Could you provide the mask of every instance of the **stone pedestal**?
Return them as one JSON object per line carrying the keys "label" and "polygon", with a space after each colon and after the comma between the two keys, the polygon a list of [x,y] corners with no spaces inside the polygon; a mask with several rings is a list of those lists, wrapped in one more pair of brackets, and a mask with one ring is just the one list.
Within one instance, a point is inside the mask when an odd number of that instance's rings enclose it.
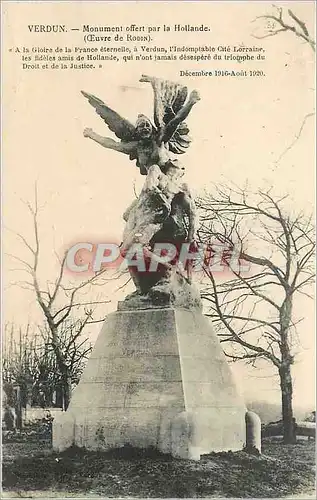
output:
{"label": "stone pedestal", "polygon": [[242,449],[245,443],[245,406],[237,391],[232,374],[216,335],[207,319],[199,312],[169,308],[120,311],[108,315],[80,381],[74,392],[67,412],[56,418],[53,425],[53,447],[60,452],[72,444],[90,449],[106,449],[128,445],[144,448],[152,446],[178,457],[198,459],[200,455],[213,451],[235,450]]}

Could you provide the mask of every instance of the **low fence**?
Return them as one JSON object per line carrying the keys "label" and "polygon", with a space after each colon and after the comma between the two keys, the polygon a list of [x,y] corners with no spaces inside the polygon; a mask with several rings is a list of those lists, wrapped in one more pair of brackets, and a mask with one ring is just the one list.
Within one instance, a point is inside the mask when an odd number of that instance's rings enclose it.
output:
{"label": "low fence", "polygon": [[[316,434],[316,422],[309,422],[301,421],[295,423],[295,432],[297,436],[305,436],[311,438],[315,438]],[[275,423],[267,424],[262,427],[262,437],[266,437],[283,436],[283,422],[277,422]]]}
{"label": "low fence", "polygon": [[311,422],[298,422],[296,426],[296,434],[299,436],[305,436],[315,438],[316,434],[316,424]]}

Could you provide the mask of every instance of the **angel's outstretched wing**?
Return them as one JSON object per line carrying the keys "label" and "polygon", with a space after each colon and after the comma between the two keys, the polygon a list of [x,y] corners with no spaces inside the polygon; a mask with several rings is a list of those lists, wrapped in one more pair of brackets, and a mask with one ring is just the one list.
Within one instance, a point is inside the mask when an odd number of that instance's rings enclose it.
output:
{"label": "angel's outstretched wing", "polygon": [[105,122],[108,126],[111,131],[115,133],[116,136],[124,142],[129,142],[135,140],[135,136],[136,130],[133,124],[132,124],[127,120],[121,117],[118,113],[114,111],[106,105],[103,101],[96,97],[91,94],[81,91],[82,94],[87,98],[89,102],[95,109],[97,113]]}
{"label": "angel's outstretched wing", "polygon": [[[173,82],[147,76],[143,75],[140,81],[149,82],[151,83],[154,93],[154,121],[156,126],[160,129],[165,128],[173,119],[182,108],[186,102],[188,91],[187,87]],[[185,153],[191,142],[191,138],[188,136],[189,130],[185,122],[181,122],[176,129],[172,136],[168,141],[169,150],[177,154],[181,154]]]}

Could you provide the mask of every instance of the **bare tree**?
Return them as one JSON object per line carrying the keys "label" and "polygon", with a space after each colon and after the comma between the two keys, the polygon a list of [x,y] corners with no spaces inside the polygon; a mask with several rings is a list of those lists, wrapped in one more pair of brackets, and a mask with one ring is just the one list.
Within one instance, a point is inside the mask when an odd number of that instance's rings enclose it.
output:
{"label": "bare tree", "polygon": [[[28,251],[30,258],[25,260],[16,255],[10,256],[22,266],[22,270],[29,275],[29,279],[14,283],[25,289],[35,292],[37,302],[44,316],[49,334],[49,344],[54,353],[64,389],[64,410],[68,407],[71,394],[72,381],[74,370],[74,365],[80,360],[78,347],[83,345],[81,336],[85,328],[89,325],[103,320],[104,318],[95,319],[93,315],[94,311],[93,307],[99,304],[106,304],[109,300],[84,300],[84,293],[94,285],[103,285],[109,279],[103,278],[104,270],[94,273],[91,277],[76,284],[65,284],[66,280],[65,272],[66,254],[60,259],[55,252],[59,267],[56,278],[54,282],[48,282],[42,287],[39,270],[41,250],[38,218],[39,213],[37,190],[35,186],[35,195],[34,206],[27,202],[26,206],[32,219],[34,241],[30,243],[21,233],[14,233]],[[86,354],[86,348],[83,352]]]}
{"label": "bare tree", "polygon": [[[208,194],[198,201],[201,214],[201,226],[199,235],[202,242],[211,245],[216,241],[226,246],[227,250],[223,256],[224,262],[230,271],[231,278],[217,283],[211,268],[204,268],[210,284],[202,291],[202,296],[209,307],[209,314],[220,331],[221,341],[231,346],[226,353],[233,361],[242,360],[254,365],[260,360],[264,360],[276,369],[279,376],[282,399],[282,414],[284,425],[284,442],[289,443],[295,440],[293,421],[292,397],[293,391],[291,368],[294,361],[294,346],[296,339],[296,322],[294,318],[294,301],[299,293],[309,297],[309,288],[315,280],[314,258],[315,247],[314,230],[311,220],[302,213],[292,214],[286,209],[287,197],[275,198],[270,191],[259,191],[255,195],[244,189],[223,187],[216,189],[216,194]],[[236,251],[239,247],[239,265],[231,259],[232,251]],[[249,272],[243,271],[241,266],[246,263],[252,266]]]}
{"label": "bare tree", "polygon": [[38,369],[36,356],[37,340],[30,328],[29,324],[24,328],[17,328],[12,324],[5,324],[2,339],[2,377],[3,387],[6,398],[6,405],[7,409],[15,409],[17,419],[16,423],[18,428],[22,428],[22,407],[26,405],[30,387],[33,381],[37,379],[38,373]]}
{"label": "bare tree", "polygon": [[[272,14],[268,14],[256,17],[255,21],[259,20],[264,20],[265,24],[263,32],[261,35],[253,33],[253,37],[260,39],[265,39],[286,32],[291,33],[297,37],[305,43],[308,43],[312,50],[315,52],[316,43],[313,37],[309,32],[306,23],[299,18],[290,8],[288,10],[286,15],[282,7],[280,7],[273,5],[275,12]],[[309,118],[315,116],[315,111],[306,113],[301,122],[298,130],[290,144],[281,152],[275,162],[277,166],[283,157],[290,151],[300,138]]]}
{"label": "bare tree", "polygon": [[[86,335],[81,335],[86,323],[86,317],[77,319],[69,318],[62,324],[59,330],[59,349],[63,356],[68,373],[70,382],[72,386],[77,385],[84,368],[89,355],[92,349],[92,345]],[[39,361],[40,383],[43,387],[47,386],[50,398],[53,389],[59,386],[63,387],[63,378],[56,361],[55,351],[50,330],[46,323],[44,328],[40,328],[44,350]]]}
{"label": "bare tree", "polygon": [[2,340],[2,378],[4,383],[14,383],[20,385],[22,385],[30,379],[36,377],[37,365],[35,353],[37,348],[37,338],[32,332],[30,335],[30,327],[29,323],[23,330],[20,326],[17,331],[16,327],[7,323],[5,325]]}
{"label": "bare tree", "polygon": [[292,33],[300,39],[308,43],[315,52],[315,41],[309,32],[306,23],[293,13],[293,11],[289,8],[286,15],[283,9],[284,8],[273,5],[275,12],[272,14],[268,14],[256,17],[256,20],[261,19],[266,20],[265,31],[262,35],[252,35],[258,39],[263,39],[277,35],[281,33],[289,32]]}
{"label": "bare tree", "polygon": [[[53,405],[53,394],[63,388],[63,382],[52,344],[50,331],[47,326],[40,327],[38,332],[31,330],[30,325],[25,328],[16,328],[13,324],[5,326],[3,340],[2,373],[6,391],[13,396],[14,387],[20,388],[21,401],[24,406],[28,403],[34,405],[49,406]],[[59,332],[59,347],[63,354],[72,385],[77,385],[92,347],[87,337],[81,335],[81,329],[84,319],[73,320],[69,318],[63,325]],[[16,406],[16,401],[12,402],[12,406]]]}

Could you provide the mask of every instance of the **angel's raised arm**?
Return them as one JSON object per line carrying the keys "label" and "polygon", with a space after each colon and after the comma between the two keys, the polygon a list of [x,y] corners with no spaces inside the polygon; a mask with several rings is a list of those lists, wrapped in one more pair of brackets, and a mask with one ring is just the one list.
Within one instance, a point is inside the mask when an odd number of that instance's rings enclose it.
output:
{"label": "angel's raised arm", "polygon": [[192,91],[186,104],[181,107],[177,113],[165,126],[162,139],[164,143],[169,141],[172,137],[176,130],[179,124],[185,120],[188,116],[191,110],[195,103],[197,103],[201,98],[196,90]]}
{"label": "angel's raised arm", "polygon": [[147,82],[151,84],[153,90],[154,96],[154,122],[156,127],[160,130],[164,123],[164,116],[165,112],[164,105],[162,101],[162,81],[157,78],[146,75],[142,75],[139,82]]}

